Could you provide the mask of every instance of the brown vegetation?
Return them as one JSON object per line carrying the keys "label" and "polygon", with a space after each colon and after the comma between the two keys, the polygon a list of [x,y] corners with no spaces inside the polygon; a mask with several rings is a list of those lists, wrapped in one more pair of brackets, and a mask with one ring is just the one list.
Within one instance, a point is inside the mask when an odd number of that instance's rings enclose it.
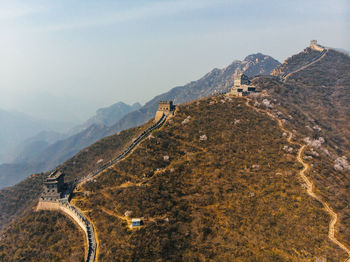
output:
{"label": "brown vegetation", "polygon": [[58,261],[83,261],[84,257],[84,245],[83,232],[79,230],[77,226],[68,218],[64,215],[58,212],[41,211],[36,213],[32,212],[23,217],[9,227],[1,237],[0,248],[0,261]]}
{"label": "brown vegetation", "polygon": [[[255,79],[255,83],[267,92],[268,97],[274,105],[273,111],[280,112],[280,117],[286,120],[286,124],[290,130],[296,130],[297,137],[300,142],[305,143],[302,139],[309,137],[312,141],[322,137],[325,141],[320,147],[309,148],[307,152],[307,162],[313,165],[309,176],[315,184],[318,193],[334,210],[339,216],[336,235],[343,243],[350,247],[350,170],[336,170],[333,165],[338,157],[345,156],[350,160],[350,57],[330,49],[323,59],[307,68],[292,75],[285,85],[277,79],[262,77]],[[259,98],[260,103],[265,98]]]}
{"label": "brown vegetation", "polygon": [[[66,175],[65,180],[67,182],[75,180],[87,175],[91,171],[118,155],[129,142],[152,123],[146,123],[145,125],[138,128],[133,128],[105,138],[95,143],[89,147],[83,150],[60,166],[58,168],[64,171]],[[0,231],[8,225],[13,220],[19,217],[27,210],[34,206],[37,202],[42,190],[42,185],[44,178],[47,174],[39,173],[41,174],[34,174],[23,181],[12,187],[7,188],[0,190]]]}
{"label": "brown vegetation", "polygon": [[[330,218],[321,204],[307,195],[304,185],[298,174],[302,167],[296,160],[297,145],[290,145],[276,123],[265,114],[259,113],[245,106],[243,99],[237,98],[230,101],[222,96],[218,96],[183,105],[161,130],[155,132],[126,159],[105,172],[97,179],[86,183],[75,192],[73,202],[85,212],[95,225],[100,244],[99,260],[104,261],[209,261],[312,261],[316,260],[339,261],[346,258],[344,252],[327,238]],[[254,80],[255,84],[264,90],[262,96],[256,98],[257,106],[268,110],[284,121],[284,125],[295,134],[295,140],[304,145],[306,136],[312,141],[322,137],[325,141],[318,147],[308,147],[305,153],[305,161],[312,167],[307,175],[315,184],[316,194],[329,203],[338,216],[336,237],[350,247],[350,171],[334,169],[335,158],[346,155],[350,161],[350,60],[346,55],[330,50],[320,61],[305,69],[294,74],[284,83],[273,77],[259,77]],[[19,259],[36,247],[23,245],[16,246],[10,243],[18,238],[21,244],[31,237],[47,256],[59,259],[49,245],[40,241],[37,236],[46,234],[45,221],[52,223],[51,236],[66,245],[62,237],[65,230],[76,234],[68,238],[82,237],[75,228],[69,229],[69,225],[58,228],[54,213],[27,213],[7,230],[0,244],[0,254],[6,258],[14,256],[16,247]],[[92,169],[117,155],[136,134],[145,129],[144,125],[107,138],[84,150],[61,166],[70,180],[84,176]],[[40,191],[43,173],[28,179],[13,188],[2,190],[0,196],[0,207],[4,209],[0,222],[6,223],[33,205]],[[286,72],[301,66],[314,59],[314,53],[307,51],[285,64],[278,70]],[[143,217],[144,227],[131,231],[128,225],[131,217]],[[67,247],[61,258],[75,253]],[[24,232],[23,238],[19,237]]]}
{"label": "brown vegetation", "polygon": [[[153,134],[154,137],[141,144],[130,157],[115,166],[113,170],[106,171],[98,180],[86,183],[74,198],[76,205],[85,210],[96,226],[100,243],[100,261],[109,261],[113,259],[124,261],[135,260],[139,261],[162,260],[203,261],[209,259],[217,261],[283,261],[309,259],[323,257],[331,261],[337,261],[345,255],[327,239],[329,217],[320,204],[309,197],[302,188],[297,173],[300,168],[295,159],[296,147],[293,154],[284,152],[283,147],[287,143],[276,123],[264,115],[247,108],[242,100],[225,101],[222,96],[181,106],[175,117],[169,121],[163,129]],[[138,230],[129,230],[126,219],[121,219],[126,211],[132,211],[131,217],[144,217],[145,226]],[[200,140],[201,135],[207,135],[207,140]],[[169,155],[169,161],[164,161],[164,155]],[[190,121],[182,122],[190,115]]]}

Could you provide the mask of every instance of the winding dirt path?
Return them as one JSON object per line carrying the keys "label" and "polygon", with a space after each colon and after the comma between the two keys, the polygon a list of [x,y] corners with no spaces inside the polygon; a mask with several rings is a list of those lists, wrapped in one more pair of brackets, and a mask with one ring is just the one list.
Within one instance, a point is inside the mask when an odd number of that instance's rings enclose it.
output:
{"label": "winding dirt path", "polygon": [[271,113],[265,110],[257,108],[249,104],[250,99],[246,98],[246,105],[254,110],[258,112],[262,112],[266,114],[271,118],[277,121],[279,126],[282,131],[288,134],[287,142],[296,145],[300,147],[298,151],[297,158],[298,162],[303,165],[303,169],[298,173],[306,185],[307,190],[307,194],[309,195],[321,203],[331,218],[329,226],[328,238],[335,244],[347,253],[348,257],[344,262],[350,262],[350,250],[342,243],[336,238],[335,233],[335,226],[337,222],[338,216],[329,205],[326,201],[322,200],[322,198],[315,194],[314,189],[314,185],[312,181],[304,174],[310,170],[310,165],[303,161],[303,155],[306,148],[306,145],[301,144],[297,142],[292,141],[293,133],[284,127],[283,121]]}

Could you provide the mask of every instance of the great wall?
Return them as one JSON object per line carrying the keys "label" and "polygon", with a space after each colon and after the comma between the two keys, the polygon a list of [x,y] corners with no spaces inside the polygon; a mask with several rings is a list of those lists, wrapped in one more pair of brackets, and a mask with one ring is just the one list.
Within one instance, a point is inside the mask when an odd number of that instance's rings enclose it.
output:
{"label": "great wall", "polygon": [[286,82],[290,76],[305,69],[319,61],[325,56],[329,49],[318,44],[316,40],[311,40],[310,44],[310,48],[312,49],[320,52],[320,55],[314,59],[314,60],[307,64],[285,75],[282,75],[281,77],[284,83],[285,82]]}
{"label": "great wall", "polygon": [[[154,130],[160,128],[165,122],[169,114],[175,110],[175,107],[171,101],[159,101],[158,111],[156,112],[155,119],[156,123],[146,130],[139,136],[117,157],[109,161],[102,166],[96,169],[75,183],[71,190],[61,198],[55,201],[40,200],[37,206],[37,210],[47,210],[60,211],[67,215],[75,221],[84,232],[88,243],[88,248],[85,261],[90,262],[95,261],[97,249],[96,233],[92,224],[86,216],[76,207],[69,202],[69,197],[75,187],[84,183],[97,176],[107,169],[114,165],[128,156],[135,148],[139,144]],[[335,227],[338,217],[329,204],[316,195],[314,191],[314,184],[309,180],[305,174],[311,167],[303,161],[302,156],[306,146],[296,142],[292,141],[293,133],[286,129],[280,119],[272,113],[265,110],[259,109],[254,106],[250,105],[250,99],[246,97],[246,105],[256,111],[266,114],[271,118],[277,121],[279,128],[283,131],[289,134],[287,142],[299,146],[297,161],[304,166],[299,174],[306,185],[308,195],[321,203],[331,218],[329,225],[328,237],[331,241],[348,254],[348,258],[343,262],[350,262],[350,250],[335,237]],[[227,95],[241,96],[245,96],[252,92],[259,92],[251,86],[245,75],[237,73],[236,82]],[[293,74],[298,72],[312,65],[322,59],[328,51],[328,48],[318,45],[316,41],[312,40],[309,47],[320,52],[319,56],[309,63],[285,75],[281,75],[281,79],[284,83]],[[242,89],[243,87],[247,89]]]}
{"label": "great wall", "polygon": [[91,262],[95,260],[97,244],[96,243],[95,233],[93,225],[79,209],[72,205],[65,199],[54,202],[42,201],[38,202],[37,210],[41,210],[60,211],[67,215],[76,222],[83,231],[87,240],[88,244],[88,248],[86,257],[85,262]]}
{"label": "great wall", "polygon": [[[58,196],[59,187],[57,187],[62,176],[58,171],[53,171],[47,179],[56,179],[57,183],[56,188],[48,187],[44,192],[39,201],[36,209],[37,211],[41,210],[60,211],[62,212],[75,221],[84,232],[88,243],[88,249],[86,253],[86,262],[91,262],[95,261],[98,247],[96,232],[93,225],[85,215],[79,209],[69,202],[70,196],[74,188],[97,176],[102,172],[114,165],[128,156],[135,148],[139,144],[155,130],[161,127],[165,122],[168,116],[172,113],[174,113],[175,107],[169,102],[170,107],[166,108],[167,107],[158,108],[156,115],[159,116],[156,123],[143,132],[117,157],[109,161],[101,167],[93,171],[88,175],[77,182],[71,187],[60,195]],[[160,103],[163,107],[165,102]],[[48,184],[52,184],[51,180],[48,182]]]}

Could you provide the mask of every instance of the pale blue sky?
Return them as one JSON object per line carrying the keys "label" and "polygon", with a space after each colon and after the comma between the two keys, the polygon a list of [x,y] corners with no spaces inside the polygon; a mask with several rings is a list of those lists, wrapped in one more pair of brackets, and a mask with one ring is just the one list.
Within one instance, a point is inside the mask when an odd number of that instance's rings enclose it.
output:
{"label": "pale blue sky", "polygon": [[300,51],[308,45],[310,39],[317,39],[322,45],[344,48],[350,50],[350,5],[348,0],[277,0],[271,1],[253,0],[179,0],[163,1],[61,0],[0,0],[0,109],[16,109],[36,116],[64,120],[82,120],[92,114],[98,108],[120,101],[131,103],[138,101],[143,103],[160,93],[164,92],[177,85],[182,85],[197,79],[215,67],[224,67],[236,59],[242,59],[251,53],[262,52],[282,61],[287,57]]}

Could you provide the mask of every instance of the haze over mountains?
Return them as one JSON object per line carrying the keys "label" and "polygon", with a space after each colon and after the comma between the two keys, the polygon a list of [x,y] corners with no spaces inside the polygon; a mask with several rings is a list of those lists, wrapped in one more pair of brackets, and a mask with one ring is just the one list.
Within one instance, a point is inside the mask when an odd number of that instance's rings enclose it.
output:
{"label": "haze over mountains", "polygon": [[106,126],[110,126],[114,124],[122,118],[123,116],[132,111],[139,110],[137,109],[141,108],[141,104],[140,103],[136,103],[132,105],[128,105],[123,102],[119,102],[107,107],[98,109],[95,115],[90,118],[85,122],[82,124],[75,127],[69,131],[69,134],[73,135],[78,133],[88,128],[93,125]]}
{"label": "haze over mountains", "polygon": [[2,110],[0,108],[0,125],[1,123],[0,142],[1,147],[0,150],[0,163],[10,162],[14,160],[16,156],[17,147],[32,137],[45,130],[49,130],[59,132],[64,132],[68,130],[68,128],[72,126],[72,123],[66,123],[53,120],[41,119],[36,118],[22,113],[15,112]]}
{"label": "haze over mountains", "polygon": [[[226,68],[220,69],[215,69],[198,80],[185,85],[173,88],[168,92],[157,96],[148,102],[142,107],[138,104],[128,106],[123,103],[118,103],[106,108],[98,110],[94,116],[81,125],[69,131],[72,135],[55,143],[48,145],[43,141],[36,141],[32,142],[34,149],[29,145],[24,146],[23,151],[18,160],[8,165],[4,165],[0,166],[0,188],[14,183],[35,172],[46,171],[51,169],[63,162],[85,147],[102,138],[125,129],[139,125],[153,117],[157,107],[158,100],[162,100],[173,99],[175,103],[181,103],[213,94],[227,91],[233,82],[233,74],[237,69],[245,73],[249,76],[262,75],[268,75],[281,63],[269,56],[258,53],[247,56],[243,61],[236,60]],[[6,177],[13,178],[6,182]]]}
{"label": "haze over mountains", "polygon": [[82,132],[89,127],[96,126],[108,126],[116,122],[126,114],[141,107],[139,103],[132,105],[128,105],[122,102],[117,103],[105,108],[98,109],[95,115],[82,124],[68,130],[73,125],[70,123],[63,123],[37,119],[18,113],[0,111],[0,122],[4,127],[1,132],[1,142],[3,146],[0,151],[3,156],[3,160],[0,166],[0,188],[11,185],[19,181],[23,178],[35,172],[45,171],[45,165],[41,162],[29,160],[34,158],[53,144],[77,133]]}
{"label": "haze over mountains", "polygon": [[[169,119],[163,128],[155,132],[147,139],[126,159],[107,170],[98,177],[80,186],[73,196],[72,203],[80,208],[94,223],[99,239],[99,261],[122,260],[201,261],[207,258],[217,261],[232,261],[237,258],[243,261],[343,261],[348,257],[346,251],[329,238],[332,218],[320,200],[330,206],[337,215],[333,234],[346,247],[350,247],[350,164],[350,114],[350,57],[331,49],[324,53],[307,48],[301,52],[289,58],[270,75],[254,77],[251,82],[262,91],[259,95],[243,98],[220,95],[205,98],[181,105],[173,118]],[[67,221],[61,217],[64,228],[57,227],[55,212],[33,212],[32,208],[36,203],[41,191],[42,179],[47,175],[37,174],[12,187],[0,191],[0,225],[6,229],[0,242],[0,258],[19,260],[25,256],[63,260],[74,257],[75,262],[84,258],[84,252],[75,245],[68,245],[70,238],[81,245],[83,234],[79,239],[76,229],[67,230]],[[120,132],[98,141],[59,166],[66,174],[66,181],[73,181],[84,176],[93,168],[107,162],[129,145],[150,123]],[[158,96],[136,111],[123,117],[131,124],[149,117],[158,99],[175,99],[179,103],[189,97],[196,98],[222,92],[232,85],[232,73],[238,68],[246,67],[237,61],[225,69],[215,69],[199,80],[182,87],[176,87],[168,93]],[[313,189],[319,200],[311,197],[307,192],[308,185],[300,177],[301,166],[299,158],[309,164],[311,170],[304,174],[313,182]],[[143,217],[146,225],[136,230],[129,230],[128,225],[130,217]],[[59,252],[50,252],[53,240],[66,248]],[[281,129],[277,118],[292,135],[289,141],[287,132]],[[302,144],[305,148],[304,154],[297,156]],[[25,245],[34,238],[35,246]],[[50,241],[40,241],[39,235]],[[111,129],[123,126],[116,124]]]}

